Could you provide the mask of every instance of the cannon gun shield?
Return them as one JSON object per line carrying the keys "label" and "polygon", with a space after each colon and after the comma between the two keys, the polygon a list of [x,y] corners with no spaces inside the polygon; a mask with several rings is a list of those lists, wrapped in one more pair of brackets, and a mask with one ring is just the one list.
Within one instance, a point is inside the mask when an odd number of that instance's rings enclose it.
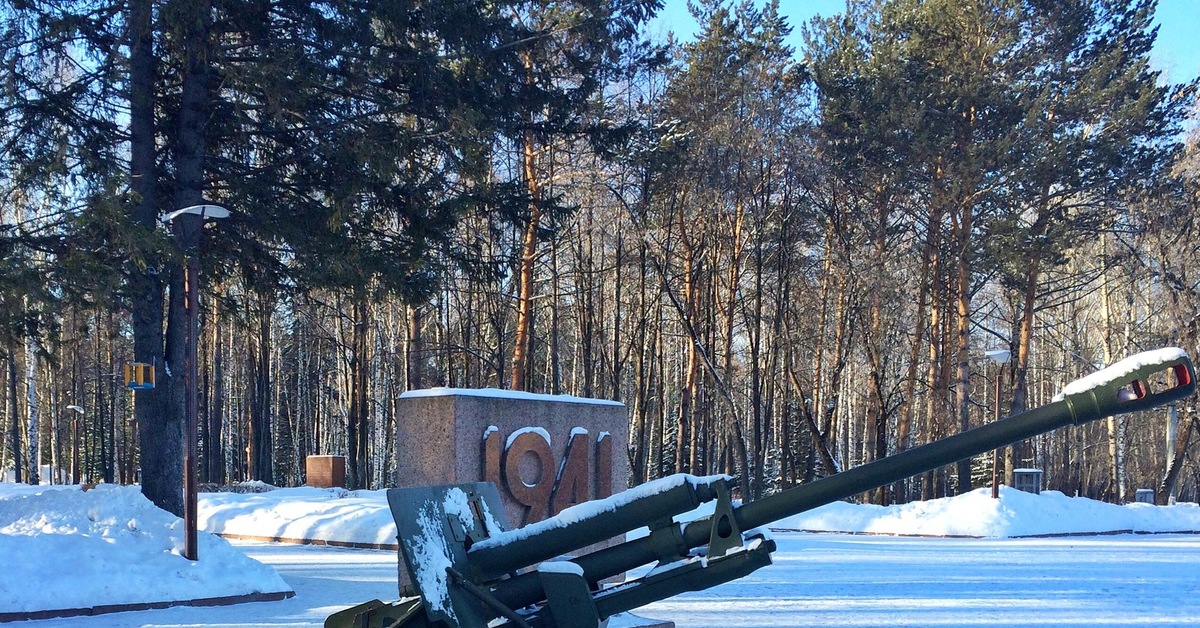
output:
{"label": "cannon gun shield", "polygon": [[415,487],[389,490],[387,496],[396,523],[399,543],[412,592],[424,601],[424,610],[430,624],[437,625],[465,626],[486,625],[491,616],[484,603],[455,580],[473,572],[467,553],[473,545],[504,531],[503,510],[496,487],[490,483],[469,483],[444,486]]}

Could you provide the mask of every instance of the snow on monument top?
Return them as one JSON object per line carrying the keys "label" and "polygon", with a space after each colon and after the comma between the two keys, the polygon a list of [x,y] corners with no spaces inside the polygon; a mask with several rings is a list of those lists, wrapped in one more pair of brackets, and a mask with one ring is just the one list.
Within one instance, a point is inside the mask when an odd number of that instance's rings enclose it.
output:
{"label": "snow on monument top", "polygon": [[1070,382],[1054,397],[1054,401],[1059,401],[1068,396],[1086,392],[1103,386],[1107,386],[1115,382],[1128,383],[1123,380],[1144,367],[1158,365],[1165,365],[1183,358],[1187,358],[1187,354],[1183,349],[1171,347],[1136,354],[1094,373]]}
{"label": "snow on monument top", "polygon": [[407,391],[401,394],[400,398],[415,398],[459,396],[556,402],[613,406],[625,406],[621,402],[609,400],[579,397],[568,395],[552,395],[493,388],[476,389],[460,388],[436,387],[433,388]]}

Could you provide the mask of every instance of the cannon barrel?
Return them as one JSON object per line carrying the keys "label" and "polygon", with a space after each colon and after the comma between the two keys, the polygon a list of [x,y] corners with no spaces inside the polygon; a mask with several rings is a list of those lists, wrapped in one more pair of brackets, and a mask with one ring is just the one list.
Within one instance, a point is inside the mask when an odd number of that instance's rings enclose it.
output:
{"label": "cannon barrel", "polygon": [[[1097,386],[1087,386],[1088,380],[1083,380],[1078,393],[1065,395],[1049,404],[826,477],[741,506],[734,510],[742,529],[760,527],[789,516],[870,490],[1068,425],[1079,425],[1117,414],[1146,409],[1183,399],[1194,391],[1194,370],[1185,353],[1154,353],[1158,356],[1172,356],[1168,361],[1141,364],[1151,358],[1143,356],[1127,365],[1119,363],[1105,370],[1113,380],[1096,379]],[[1144,386],[1149,376],[1168,370],[1178,385],[1156,392],[1143,387],[1139,392],[1134,382]]]}
{"label": "cannon barrel", "polygon": [[[1186,353],[1175,348],[1139,354],[1069,385],[1052,403],[878,460],[734,508],[732,512],[739,530],[751,529],[843,499],[1016,442],[1068,425],[1079,425],[1117,414],[1145,410],[1186,398],[1195,391],[1195,370]],[[596,582],[661,559],[661,540],[648,536],[571,559],[582,569],[586,581]],[[498,599],[516,609],[544,598],[538,579],[526,574],[499,583],[493,592]],[[685,524],[676,540],[679,555],[709,543],[714,524],[711,517]],[[1165,372],[1173,379],[1173,385],[1161,390],[1151,390],[1150,379]]]}
{"label": "cannon barrel", "polygon": [[489,580],[524,567],[563,555],[588,545],[601,542],[643,526],[646,519],[657,520],[685,513],[716,498],[714,485],[725,480],[725,476],[696,477],[680,475],[649,482],[624,492],[603,503],[604,509],[595,512],[577,507],[569,512],[576,513],[577,521],[586,520],[586,526],[574,525],[571,519],[556,518],[544,520],[515,530],[501,533],[474,544],[467,553],[480,580]]}

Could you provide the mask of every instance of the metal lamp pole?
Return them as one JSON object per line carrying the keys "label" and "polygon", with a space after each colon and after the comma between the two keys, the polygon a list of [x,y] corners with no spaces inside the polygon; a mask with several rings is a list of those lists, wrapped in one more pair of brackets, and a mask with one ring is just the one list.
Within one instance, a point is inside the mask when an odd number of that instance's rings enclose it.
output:
{"label": "metal lamp pole", "polygon": [[[185,392],[184,512],[185,532],[184,556],[190,560],[198,560],[197,517],[197,481],[198,401],[198,361],[197,357],[199,285],[200,266],[198,241],[200,236],[197,232],[195,247],[188,251],[184,286],[187,330],[185,348],[184,386]],[[207,219],[221,219],[229,216],[229,210],[218,205],[202,204],[185,207],[165,215],[160,219],[165,223],[170,223],[181,216],[187,215],[197,217],[199,222],[198,230]]]}
{"label": "metal lamp pole", "polygon": [[185,533],[184,556],[190,560],[198,560],[197,519],[197,488],[198,392],[197,388],[198,374],[197,356],[198,326],[199,260],[198,255],[188,255],[185,279],[187,334],[185,346],[185,435],[184,486],[185,500],[184,507]]}

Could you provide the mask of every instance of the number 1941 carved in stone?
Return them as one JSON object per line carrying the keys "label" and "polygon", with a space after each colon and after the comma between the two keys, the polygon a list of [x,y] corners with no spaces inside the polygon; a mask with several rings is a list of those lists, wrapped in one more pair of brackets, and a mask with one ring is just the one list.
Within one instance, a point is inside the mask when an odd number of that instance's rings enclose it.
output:
{"label": "number 1941 carved in stone", "polygon": [[601,499],[612,495],[612,439],[608,432],[601,432],[594,442],[586,429],[577,427],[571,431],[562,460],[555,460],[548,432],[540,428],[521,428],[505,436],[493,425],[483,433],[483,474],[486,481],[492,482],[526,508],[525,524],[532,523],[557,514],[567,507],[594,499]]}

